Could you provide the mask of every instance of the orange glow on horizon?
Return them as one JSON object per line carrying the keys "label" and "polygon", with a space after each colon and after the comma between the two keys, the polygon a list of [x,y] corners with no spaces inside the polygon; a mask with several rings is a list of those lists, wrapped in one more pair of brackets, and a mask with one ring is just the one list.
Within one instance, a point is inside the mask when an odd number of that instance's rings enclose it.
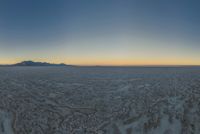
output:
{"label": "orange glow on horizon", "polygon": [[[31,60],[40,62],[59,63],[63,63],[71,65],[90,66],[126,66],[130,66],[149,65],[200,65],[200,61],[196,60],[186,59],[185,58],[179,59],[168,59],[164,58],[158,59],[132,59],[119,59],[115,58],[111,59],[94,59],[96,58],[87,59],[81,58],[83,59],[77,58],[73,58],[69,60],[62,59],[64,60],[56,59],[50,59],[44,58],[42,59],[29,59]],[[12,64],[27,60],[27,59],[20,58],[18,59],[4,59],[0,58],[0,64]]]}

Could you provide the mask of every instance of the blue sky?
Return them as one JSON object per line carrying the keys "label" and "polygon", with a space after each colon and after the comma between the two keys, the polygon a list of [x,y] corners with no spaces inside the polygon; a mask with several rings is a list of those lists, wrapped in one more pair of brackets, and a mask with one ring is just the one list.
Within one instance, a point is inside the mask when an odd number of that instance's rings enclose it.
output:
{"label": "blue sky", "polygon": [[199,38],[200,32],[200,2],[197,0],[156,0],[152,1],[146,0],[0,0],[0,63],[4,64],[17,62],[23,60],[33,60],[53,62],[62,62],[70,64],[91,65],[111,65],[166,64],[200,64],[200,55],[197,50],[200,50]]}

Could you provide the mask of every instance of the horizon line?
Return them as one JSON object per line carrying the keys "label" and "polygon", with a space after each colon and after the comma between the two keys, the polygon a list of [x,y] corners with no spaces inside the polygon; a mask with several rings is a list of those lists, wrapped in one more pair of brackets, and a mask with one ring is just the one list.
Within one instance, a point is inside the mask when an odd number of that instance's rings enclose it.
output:
{"label": "horizon line", "polygon": [[185,67],[183,66],[188,67],[194,67],[192,66],[196,67],[200,66],[200,64],[137,64],[133,65],[135,64],[129,65],[111,65],[107,64],[103,65],[93,64],[95,65],[91,64],[92,65],[84,64],[86,65],[82,64],[68,64],[63,62],[59,63],[47,62],[44,61],[44,62],[29,60],[25,60],[25,61],[18,62],[9,64],[0,64],[0,66],[11,66],[17,64],[17,63],[21,63],[26,61],[30,61],[43,63],[56,64],[63,64],[75,66],[82,67]]}

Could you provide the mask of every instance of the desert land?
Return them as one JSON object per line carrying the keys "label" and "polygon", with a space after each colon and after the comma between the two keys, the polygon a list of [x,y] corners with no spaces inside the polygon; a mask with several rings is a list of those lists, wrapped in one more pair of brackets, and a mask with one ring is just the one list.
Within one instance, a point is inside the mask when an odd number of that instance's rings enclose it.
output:
{"label": "desert land", "polygon": [[200,67],[0,67],[0,133],[3,134],[200,134]]}

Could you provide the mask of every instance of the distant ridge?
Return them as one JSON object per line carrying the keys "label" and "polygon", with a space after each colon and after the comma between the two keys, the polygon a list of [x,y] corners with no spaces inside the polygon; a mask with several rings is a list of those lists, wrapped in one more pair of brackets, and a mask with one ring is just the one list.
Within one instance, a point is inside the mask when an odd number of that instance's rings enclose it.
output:
{"label": "distant ridge", "polygon": [[133,65],[123,66],[119,66],[103,65],[92,65],[88,66],[80,65],[70,65],[62,63],[58,64],[45,62],[37,62],[29,60],[25,61],[24,61],[14,64],[0,64],[0,67],[7,67],[22,66],[59,66],[74,67],[92,67],[99,68],[97,67],[103,68],[101,67],[106,68],[104,67],[108,68],[112,67],[117,68],[123,67],[128,68],[134,67],[135,68],[158,68],[163,67],[161,68],[165,67],[164,68],[168,67],[166,68],[170,67],[168,68],[173,67],[173,68],[177,67],[175,68],[180,67],[200,67],[200,65]]}
{"label": "distant ridge", "polygon": [[67,65],[63,63],[59,64],[48,63],[46,62],[40,62],[28,61],[25,61],[11,65],[14,66],[70,66],[72,65]]}

